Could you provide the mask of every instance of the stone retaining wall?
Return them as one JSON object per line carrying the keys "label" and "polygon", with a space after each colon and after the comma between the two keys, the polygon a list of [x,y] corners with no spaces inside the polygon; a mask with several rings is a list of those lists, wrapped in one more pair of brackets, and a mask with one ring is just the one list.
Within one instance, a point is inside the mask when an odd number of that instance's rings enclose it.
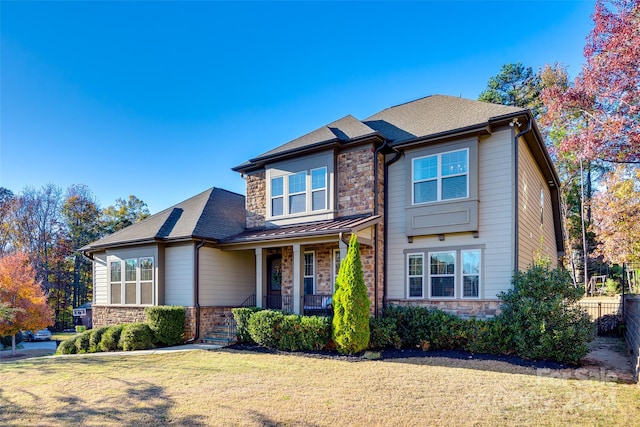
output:
{"label": "stone retaining wall", "polygon": [[[234,307],[200,307],[200,339],[209,335],[215,326],[220,326],[225,325],[225,320],[233,317],[231,310]],[[193,338],[195,334],[195,325],[196,311],[195,307],[186,307],[185,332],[185,341]]]}
{"label": "stone retaining wall", "polygon": [[625,295],[624,308],[626,331],[626,339],[632,354],[631,355],[631,363],[635,379],[640,383],[640,295]]}

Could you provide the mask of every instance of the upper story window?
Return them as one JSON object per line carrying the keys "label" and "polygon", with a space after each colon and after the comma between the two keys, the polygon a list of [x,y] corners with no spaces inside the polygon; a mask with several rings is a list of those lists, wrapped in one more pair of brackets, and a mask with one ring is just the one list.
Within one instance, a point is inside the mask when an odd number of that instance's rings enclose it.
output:
{"label": "upper story window", "polygon": [[464,198],[469,196],[469,153],[467,148],[413,159],[412,166],[412,204],[416,204]]}
{"label": "upper story window", "polygon": [[323,211],[327,209],[328,202],[327,197],[327,168],[323,167],[270,178],[270,193],[269,197],[271,204],[271,215],[272,217],[309,213],[317,211]]}

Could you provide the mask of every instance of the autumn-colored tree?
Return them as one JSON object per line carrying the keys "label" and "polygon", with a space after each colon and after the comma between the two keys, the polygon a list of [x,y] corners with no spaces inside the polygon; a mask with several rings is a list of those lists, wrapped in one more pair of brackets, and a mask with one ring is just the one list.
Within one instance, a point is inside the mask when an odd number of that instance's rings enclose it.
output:
{"label": "autumn-colored tree", "polygon": [[600,184],[602,188],[593,199],[594,226],[598,231],[598,238],[600,242],[598,250],[606,261],[618,264],[640,262],[640,168],[627,165],[618,165],[614,171],[607,174]]}
{"label": "autumn-colored tree", "polygon": [[618,163],[640,163],[640,65],[640,2],[636,0],[598,0],[593,15],[594,27],[588,37],[584,52],[586,61],[580,74],[568,89],[557,85],[542,90],[542,98],[549,112],[549,119],[566,129],[566,133],[559,147],[561,151],[572,153],[580,160],[601,160]]}
{"label": "autumn-colored tree", "polygon": [[35,273],[28,256],[22,253],[15,253],[0,258],[0,305],[4,306],[5,316],[0,319],[0,336],[13,336],[12,349],[15,356],[15,335],[21,330],[32,330],[41,329],[52,324],[52,312],[47,303],[46,296],[40,284],[35,280]]}

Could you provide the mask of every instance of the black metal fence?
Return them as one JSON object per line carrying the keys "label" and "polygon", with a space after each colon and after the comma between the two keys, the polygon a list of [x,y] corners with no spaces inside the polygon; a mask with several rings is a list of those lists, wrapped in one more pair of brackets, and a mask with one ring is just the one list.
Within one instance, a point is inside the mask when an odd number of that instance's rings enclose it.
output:
{"label": "black metal fence", "polygon": [[[303,296],[302,301],[302,311],[304,315],[314,315],[327,316],[332,314],[331,295],[308,294]],[[264,303],[263,307],[270,309],[280,310],[286,313],[293,313],[293,297],[290,295],[285,295],[269,294],[264,296]]]}
{"label": "black metal fence", "polygon": [[623,312],[624,308],[623,302],[609,302],[595,301],[591,302],[587,301],[580,301],[579,304],[588,314],[592,321],[596,323],[598,334],[602,335],[615,333],[618,329],[619,325],[623,323],[624,316]]}

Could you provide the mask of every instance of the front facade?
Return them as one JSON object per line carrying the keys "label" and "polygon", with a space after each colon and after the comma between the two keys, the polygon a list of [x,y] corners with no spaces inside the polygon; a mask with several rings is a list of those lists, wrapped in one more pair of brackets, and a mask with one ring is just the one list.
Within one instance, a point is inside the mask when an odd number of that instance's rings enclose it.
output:
{"label": "front facade", "polygon": [[[187,325],[188,336],[198,338],[200,328],[205,335],[207,320],[228,316],[228,308],[245,302],[295,313],[317,314],[326,312],[350,235],[358,234],[372,315],[378,315],[387,304],[435,306],[462,316],[488,317],[495,314],[499,304],[498,293],[510,289],[513,270],[525,268],[538,258],[547,258],[554,266],[563,249],[558,196],[558,180],[532,116],[527,110],[438,95],[386,109],[361,121],[349,115],[233,168],[246,180],[246,199],[234,198],[235,219],[241,211],[241,223],[206,238],[195,233],[174,233],[174,238],[131,241],[119,237],[84,248],[94,258],[94,325],[113,323],[115,318],[138,320],[141,305],[186,305],[193,321]],[[221,212],[192,203],[182,208],[198,211],[196,223],[214,225],[225,221]],[[173,213],[166,211],[157,225],[167,228]]]}

